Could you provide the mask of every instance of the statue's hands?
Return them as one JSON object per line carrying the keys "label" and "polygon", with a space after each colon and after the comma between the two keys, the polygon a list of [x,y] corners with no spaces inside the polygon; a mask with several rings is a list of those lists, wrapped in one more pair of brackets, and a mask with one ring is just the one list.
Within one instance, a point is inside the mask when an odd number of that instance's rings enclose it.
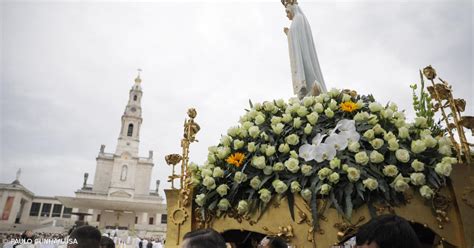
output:
{"label": "statue's hands", "polygon": [[288,35],[289,29],[288,27],[284,27],[284,29],[283,30],[286,35]]}

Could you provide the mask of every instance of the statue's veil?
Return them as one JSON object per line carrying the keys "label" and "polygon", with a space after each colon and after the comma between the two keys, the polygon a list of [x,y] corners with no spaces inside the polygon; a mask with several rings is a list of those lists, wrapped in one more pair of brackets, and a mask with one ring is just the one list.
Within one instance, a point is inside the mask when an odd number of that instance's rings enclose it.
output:
{"label": "statue's veil", "polygon": [[311,94],[313,83],[318,85],[321,92],[327,92],[314,44],[310,26],[305,16],[298,5],[294,4],[290,4],[286,8],[294,14],[288,35],[290,58],[292,73],[294,90],[297,95],[304,87],[307,93]]}

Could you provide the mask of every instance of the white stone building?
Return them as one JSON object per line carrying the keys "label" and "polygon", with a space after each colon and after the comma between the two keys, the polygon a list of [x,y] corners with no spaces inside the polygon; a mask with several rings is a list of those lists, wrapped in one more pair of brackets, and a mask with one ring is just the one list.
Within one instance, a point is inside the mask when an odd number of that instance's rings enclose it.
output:
{"label": "white stone building", "polygon": [[91,214],[83,219],[91,225],[97,226],[101,229],[113,229],[128,230],[134,232],[139,236],[157,236],[164,237],[166,232],[166,207],[163,202],[163,198],[158,193],[159,181],[157,181],[155,190],[150,190],[151,176],[154,165],[153,160],[153,152],[149,151],[148,157],[139,157],[140,128],[143,121],[141,103],[142,95],[141,80],[138,75],[129,93],[129,99],[121,119],[121,127],[115,152],[109,153],[105,151],[105,147],[103,144],[96,159],[97,163],[94,180],[92,185],[87,184],[88,173],[85,174],[83,187],[75,192],[76,197],[57,197],[65,206],[73,208],[79,212]]}
{"label": "white stone building", "polygon": [[101,145],[99,153],[96,159],[97,163],[93,181],[93,184],[87,184],[88,172],[84,176],[84,182],[81,188],[75,192],[75,197],[58,196],[54,197],[38,197],[19,183],[18,178],[12,184],[0,184],[0,222],[0,229],[8,229],[15,225],[26,224],[40,226],[56,224],[59,220],[64,228],[68,228],[75,222],[96,226],[103,231],[107,230],[128,230],[128,234],[135,234],[141,237],[164,237],[166,232],[166,207],[159,193],[159,181],[156,181],[155,190],[150,190],[152,170],[154,166],[153,159],[153,152],[149,151],[148,157],[139,157],[140,128],[143,120],[142,115],[141,100],[143,95],[140,76],[138,76],[129,93],[129,99],[121,119],[121,127],[115,152],[105,152],[105,145]]}

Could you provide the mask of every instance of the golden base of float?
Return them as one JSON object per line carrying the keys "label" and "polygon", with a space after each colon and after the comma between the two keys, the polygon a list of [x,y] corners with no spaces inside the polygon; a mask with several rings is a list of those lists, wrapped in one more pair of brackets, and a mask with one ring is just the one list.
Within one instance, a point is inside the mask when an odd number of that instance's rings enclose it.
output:
{"label": "golden base of float", "polygon": [[[244,218],[226,216],[210,218],[203,223],[194,203],[184,207],[180,200],[180,189],[167,189],[166,193],[168,214],[166,248],[180,247],[184,234],[190,231],[210,227],[221,233],[232,230],[253,232],[265,235],[277,235],[287,239],[293,248],[308,247],[329,247],[339,242],[341,237],[347,234],[348,229],[356,228],[370,219],[369,208],[365,206],[354,211],[350,225],[335,209],[330,208],[325,211],[324,216],[320,216],[319,228],[313,232],[310,208],[300,196],[295,197],[295,221],[291,218],[286,198],[279,200],[275,198],[270,202],[267,210],[258,218],[258,213]],[[441,247],[473,247],[474,243],[474,167],[465,165],[453,166],[450,185],[442,190],[439,194],[446,197],[435,202],[425,201],[419,194],[407,193],[410,202],[405,206],[392,208],[385,206],[376,206],[377,214],[388,213],[394,213],[412,222],[420,224],[434,232]],[[432,204],[437,204],[436,209],[444,209],[446,216],[439,216],[433,209]],[[325,205],[322,200],[320,205]]]}

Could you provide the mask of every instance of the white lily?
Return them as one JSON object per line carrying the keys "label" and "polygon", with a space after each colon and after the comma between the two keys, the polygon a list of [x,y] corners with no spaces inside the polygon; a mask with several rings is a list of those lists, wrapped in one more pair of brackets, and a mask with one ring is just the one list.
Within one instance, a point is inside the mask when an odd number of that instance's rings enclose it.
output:
{"label": "white lily", "polygon": [[326,139],[324,143],[333,147],[337,150],[345,150],[348,144],[348,140],[346,137],[346,136],[338,134],[332,134]]}
{"label": "white lily", "polygon": [[316,150],[316,146],[312,144],[304,144],[299,148],[299,152],[298,150],[299,157],[303,158],[306,162],[309,161],[310,161],[315,159]]}
{"label": "white lily", "polygon": [[354,131],[347,130],[349,131],[342,131],[338,134],[342,136],[343,136],[350,142],[358,142],[360,139],[360,135],[357,131],[353,130]]}
{"label": "white lily", "polygon": [[321,135],[319,132],[312,140],[312,144],[316,146],[318,146],[322,141],[325,136],[328,136],[326,135]]}
{"label": "white lily", "polygon": [[325,160],[331,160],[335,157],[336,153],[336,150],[334,146],[323,143],[322,143],[315,147],[315,160],[318,162],[322,162]]}
{"label": "white lily", "polygon": [[345,119],[343,119],[339,121],[336,126],[337,127],[339,131],[356,131],[355,122],[355,120]]}

